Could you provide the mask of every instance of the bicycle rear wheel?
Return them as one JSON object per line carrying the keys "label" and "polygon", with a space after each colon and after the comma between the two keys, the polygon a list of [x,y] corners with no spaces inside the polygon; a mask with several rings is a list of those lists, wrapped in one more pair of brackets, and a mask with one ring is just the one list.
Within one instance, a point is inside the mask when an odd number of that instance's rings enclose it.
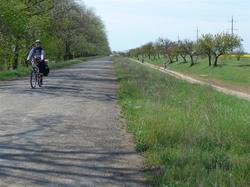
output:
{"label": "bicycle rear wheel", "polygon": [[37,75],[35,71],[32,71],[31,73],[30,80],[30,84],[32,89],[35,89],[37,84]]}

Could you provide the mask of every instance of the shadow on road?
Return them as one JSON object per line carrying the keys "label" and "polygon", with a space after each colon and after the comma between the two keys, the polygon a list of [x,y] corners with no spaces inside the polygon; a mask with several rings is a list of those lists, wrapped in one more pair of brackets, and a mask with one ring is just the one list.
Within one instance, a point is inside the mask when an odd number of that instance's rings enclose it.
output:
{"label": "shadow on road", "polygon": [[[126,182],[129,181],[138,185],[143,184],[143,181],[131,179],[141,171],[138,171],[133,168],[121,167],[104,166],[105,162],[110,162],[125,156],[137,154],[134,152],[106,152],[89,150],[77,150],[78,148],[71,148],[71,150],[61,150],[58,148],[52,146],[48,147],[41,147],[38,149],[28,144],[1,144],[0,149],[0,179],[8,177],[11,180],[19,179],[23,184],[46,185],[50,184],[62,186],[65,186],[69,184],[68,182],[62,183],[64,182],[54,181],[53,176],[63,180],[64,179],[75,181],[80,181],[84,178],[91,178],[95,180],[104,182],[107,181],[114,183]],[[29,164],[29,167],[25,166]]]}
{"label": "shadow on road", "polygon": [[115,93],[116,87],[114,87],[116,81],[111,65],[101,65],[93,63],[90,65],[78,65],[74,66],[69,69],[65,70],[59,70],[51,73],[49,77],[45,79],[43,88],[32,90],[29,85],[29,78],[24,79],[12,82],[8,85],[8,81],[3,84],[0,84],[0,92],[13,95],[20,94],[33,96],[38,97],[52,97],[50,96],[59,97],[76,97],[85,98],[91,100],[104,101],[108,101],[116,99],[116,95]]}
{"label": "shadow on road", "polygon": [[14,81],[0,83],[0,107],[5,106],[0,109],[0,186],[58,186],[141,186],[145,186],[141,168],[137,164],[138,156],[131,145],[125,133],[118,127],[116,103],[116,94],[117,86],[111,62],[100,62],[96,61],[85,64],[76,65],[66,70],[60,70],[52,72],[50,76],[45,80],[45,84],[43,88],[33,90],[29,88],[29,83],[28,78]]}

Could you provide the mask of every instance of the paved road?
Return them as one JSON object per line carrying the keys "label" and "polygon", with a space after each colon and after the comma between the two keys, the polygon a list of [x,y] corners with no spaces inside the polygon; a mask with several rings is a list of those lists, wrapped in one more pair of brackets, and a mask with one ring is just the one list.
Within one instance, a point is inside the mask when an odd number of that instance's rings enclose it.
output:
{"label": "paved road", "polygon": [[0,82],[0,186],[25,186],[29,187],[42,186],[48,186],[52,187],[57,186],[131,186],[145,186],[142,171],[142,160],[134,151],[130,135],[125,132],[119,120],[119,110],[116,101],[117,84],[110,59],[109,57],[73,66],[69,69],[60,70],[53,72],[49,78],[45,81],[45,86],[41,89],[31,90],[27,78],[21,80],[5,82]]}

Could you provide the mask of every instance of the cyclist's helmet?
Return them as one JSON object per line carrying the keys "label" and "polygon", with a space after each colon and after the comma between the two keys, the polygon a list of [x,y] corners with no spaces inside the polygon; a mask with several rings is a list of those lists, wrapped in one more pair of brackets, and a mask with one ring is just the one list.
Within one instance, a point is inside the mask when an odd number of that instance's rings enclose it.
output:
{"label": "cyclist's helmet", "polygon": [[41,44],[41,41],[40,40],[36,40],[35,43],[37,44]]}

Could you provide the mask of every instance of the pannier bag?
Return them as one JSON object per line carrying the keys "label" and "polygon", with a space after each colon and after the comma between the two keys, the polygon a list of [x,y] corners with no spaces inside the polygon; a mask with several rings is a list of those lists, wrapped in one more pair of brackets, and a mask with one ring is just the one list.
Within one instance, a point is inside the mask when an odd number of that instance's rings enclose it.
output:
{"label": "pannier bag", "polygon": [[44,72],[44,76],[48,76],[50,71],[48,64],[48,60],[45,60],[45,65]]}

